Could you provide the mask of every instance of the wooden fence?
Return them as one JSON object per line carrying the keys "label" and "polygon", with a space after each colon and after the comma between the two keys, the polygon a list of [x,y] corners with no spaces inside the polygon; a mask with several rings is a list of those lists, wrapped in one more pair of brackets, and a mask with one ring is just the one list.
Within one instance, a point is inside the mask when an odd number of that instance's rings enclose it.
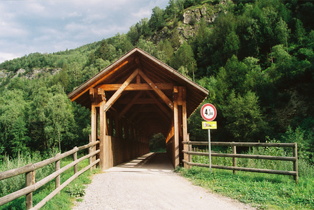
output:
{"label": "wooden fence", "polygon": [[[295,181],[298,182],[298,162],[297,143],[258,143],[236,142],[211,142],[211,146],[228,146],[232,147],[233,154],[219,153],[211,153],[211,156],[222,157],[229,157],[233,159],[233,166],[228,166],[214,165],[210,166],[213,168],[222,169],[233,170],[233,174],[236,171],[242,171],[255,172],[275,174],[290,175],[294,176]],[[293,171],[274,170],[266,169],[251,168],[241,167],[237,167],[237,163],[236,158],[262,159],[270,160],[293,161]],[[237,154],[237,146],[240,147],[289,147],[293,149],[293,157],[274,156],[262,155]],[[209,167],[209,164],[196,163],[192,162],[191,155],[210,156],[208,152],[201,152],[193,151],[192,145],[197,145],[208,146],[208,141],[186,141],[188,142],[183,142],[184,146],[183,154],[184,152],[184,158],[183,162],[187,167],[192,166]]]}
{"label": "wooden fence", "polygon": [[[101,150],[96,150],[96,146],[99,144],[99,140],[80,147],[75,147],[71,150],[60,154],[60,153],[53,157],[33,164],[29,164],[25,166],[19,168],[13,169],[0,173],[0,181],[18,175],[25,174],[25,180],[26,186],[19,190],[0,198],[0,206],[18,198],[22,196],[26,195],[26,209],[38,209],[43,206],[58,193],[71,182],[80,175],[89,169],[95,166],[100,160],[96,158],[96,153],[97,155]],[[47,196],[37,204],[33,208],[33,192],[49,182],[53,180],[55,178],[55,189]],[[36,170],[53,163],[55,163],[55,172],[51,174],[37,182],[36,183],[35,176]],[[72,167],[74,170],[74,174],[62,184],[60,182],[60,175]],[[73,162],[61,168],[60,167],[60,160],[73,154]],[[89,165],[85,167],[79,171],[77,166],[79,163],[89,157]],[[89,149],[89,154],[77,159],[77,152],[85,149]]]}

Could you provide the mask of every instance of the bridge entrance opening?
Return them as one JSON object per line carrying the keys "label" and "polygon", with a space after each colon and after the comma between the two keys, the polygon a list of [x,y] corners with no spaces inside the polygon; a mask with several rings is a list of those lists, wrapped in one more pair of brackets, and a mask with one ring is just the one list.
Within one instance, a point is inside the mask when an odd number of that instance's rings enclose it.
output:
{"label": "bridge entrance opening", "polygon": [[91,136],[90,141],[100,140],[100,168],[105,169],[148,153],[150,148],[150,139],[157,133],[163,136],[167,153],[174,167],[178,166],[182,161],[182,141],[188,141],[187,119],[207,96],[208,91],[196,84],[173,69],[140,49],[135,48],[117,61],[86,82],[69,94],[69,99],[87,107],[91,110]]}
{"label": "bridge entrance opening", "polygon": [[151,137],[149,140],[149,148],[150,152],[166,152],[166,140],[165,136],[161,133],[157,133],[152,136]]}

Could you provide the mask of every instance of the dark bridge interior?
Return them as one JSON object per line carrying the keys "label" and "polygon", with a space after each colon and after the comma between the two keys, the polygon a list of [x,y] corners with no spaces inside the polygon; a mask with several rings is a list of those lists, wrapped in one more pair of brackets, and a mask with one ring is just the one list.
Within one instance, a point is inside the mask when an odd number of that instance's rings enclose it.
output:
{"label": "dark bridge interior", "polygon": [[186,141],[188,137],[187,128],[187,117],[195,110],[208,94],[207,90],[194,83],[170,67],[141,50],[136,48],[127,54],[76,89],[76,90],[69,94],[69,98],[73,101],[91,109],[91,141],[100,140],[100,148],[101,152],[100,156],[102,168],[108,168],[136,157],[140,156],[149,152],[148,142],[150,137],[156,133],[161,133],[166,137],[167,151],[171,159],[174,166],[179,166],[182,155],[180,151],[182,151],[182,141]]}

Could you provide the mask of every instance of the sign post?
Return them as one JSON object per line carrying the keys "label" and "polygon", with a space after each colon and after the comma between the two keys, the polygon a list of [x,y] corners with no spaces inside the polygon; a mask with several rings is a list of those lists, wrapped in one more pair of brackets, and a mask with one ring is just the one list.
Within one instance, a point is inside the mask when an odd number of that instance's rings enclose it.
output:
{"label": "sign post", "polygon": [[201,109],[201,115],[204,120],[207,120],[202,122],[202,129],[207,129],[208,131],[208,139],[209,157],[209,166],[210,172],[212,171],[211,156],[211,137],[210,130],[213,129],[217,129],[217,123],[216,121],[212,121],[216,118],[217,114],[217,111],[214,105],[207,103],[208,104],[204,104]]}

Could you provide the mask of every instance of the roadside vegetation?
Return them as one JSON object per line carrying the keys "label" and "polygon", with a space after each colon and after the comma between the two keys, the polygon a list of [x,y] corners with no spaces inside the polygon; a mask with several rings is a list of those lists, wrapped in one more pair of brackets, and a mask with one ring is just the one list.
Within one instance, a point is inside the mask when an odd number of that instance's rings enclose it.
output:
{"label": "roadside vegetation", "polygon": [[[312,174],[314,159],[314,32],[314,3],[310,1],[282,0],[258,0],[254,1],[238,0],[171,0],[165,9],[155,7],[150,18],[146,18],[133,25],[128,32],[71,50],[49,54],[34,53],[15,59],[0,63],[0,150],[0,171],[31,162],[35,162],[53,148],[59,151],[66,151],[72,148],[87,143],[90,130],[90,110],[69,101],[67,94],[133,48],[138,47],[164,62],[192,80],[209,90],[209,96],[204,102],[213,103],[217,109],[218,129],[212,132],[212,141],[229,141],[264,142],[270,139],[276,139],[280,142],[298,142],[300,165],[299,169],[308,168],[300,177],[300,184],[295,187],[304,185],[305,190],[296,192],[301,196],[292,198],[295,202],[291,207],[313,207],[313,201],[307,197],[313,188],[313,179],[306,178],[306,174]],[[206,132],[201,131],[199,109],[189,119],[190,141],[206,139]],[[295,185],[287,178],[277,181],[265,181],[265,188],[273,192],[277,183],[288,196],[273,196],[270,200],[288,198],[293,191],[280,185]],[[17,178],[0,188],[0,195],[23,185]],[[197,177],[196,169],[210,180],[224,172],[215,171],[207,176],[205,170],[196,168],[184,173]],[[160,146],[160,140],[151,143],[153,151]],[[52,166],[37,173],[39,177],[51,170]],[[257,192],[255,197],[264,198],[262,190]],[[267,180],[278,180],[273,178],[267,179],[268,175],[259,174]],[[253,189],[248,182],[246,190]],[[246,178],[254,183],[256,178]],[[28,155],[35,160],[27,160]],[[6,166],[14,162],[18,165]],[[40,197],[39,191],[34,197]],[[58,195],[59,199],[67,197]],[[22,199],[15,201],[23,203]],[[234,177],[240,176],[241,171]],[[263,205],[276,205],[272,203]],[[190,20],[185,20],[188,15]]]}
{"label": "roadside vegetation", "polygon": [[[189,169],[180,168],[178,171],[184,176],[191,180],[195,184],[203,187],[211,191],[236,199],[259,209],[314,209],[314,166],[307,161],[301,158],[299,161],[299,180],[297,184],[292,176],[236,171],[236,174],[233,174],[232,170],[212,169],[211,173],[209,168],[199,167],[193,167]],[[280,170],[292,170],[292,163],[283,161],[258,160],[254,159],[245,159],[237,158],[237,165],[250,168],[260,168]],[[257,148],[246,153],[260,155],[282,156],[288,154],[283,148]],[[216,157],[212,157],[212,164],[217,165],[232,165],[232,158]],[[192,161],[198,163],[209,163],[208,157],[200,156],[193,156]],[[231,148],[229,148],[224,152],[231,153]]]}
{"label": "roadside vegetation", "polygon": [[[74,202],[81,202],[81,198],[85,193],[85,189],[86,185],[90,183],[92,175],[99,172],[99,169],[97,169],[92,171],[88,170],[72,182],[66,187],[57,195],[48,202],[45,205],[42,209],[46,210],[59,209],[72,209]],[[30,163],[34,163],[43,160],[39,153],[34,153],[32,157],[26,156],[21,155],[16,158],[12,160],[6,157],[5,157],[3,162],[0,165],[0,171],[5,171],[13,168],[17,168],[26,165]],[[18,190],[25,186],[25,175],[20,175],[11,178],[0,181],[1,188],[0,189],[0,197],[1,197]],[[54,180],[39,189],[33,193],[33,206],[34,206],[43,199],[51,192],[55,189],[55,185]],[[24,210],[25,208],[25,196],[23,196],[0,207],[1,210],[7,209]],[[36,181],[40,180],[45,177],[54,172],[54,164],[50,164],[36,171]],[[74,174],[72,167],[65,172],[61,176],[61,184]],[[65,166],[73,161],[71,157],[67,157],[61,161],[61,167]],[[78,171],[88,165],[88,158],[78,165]],[[54,156],[54,152],[49,154],[47,154],[47,158]]]}

